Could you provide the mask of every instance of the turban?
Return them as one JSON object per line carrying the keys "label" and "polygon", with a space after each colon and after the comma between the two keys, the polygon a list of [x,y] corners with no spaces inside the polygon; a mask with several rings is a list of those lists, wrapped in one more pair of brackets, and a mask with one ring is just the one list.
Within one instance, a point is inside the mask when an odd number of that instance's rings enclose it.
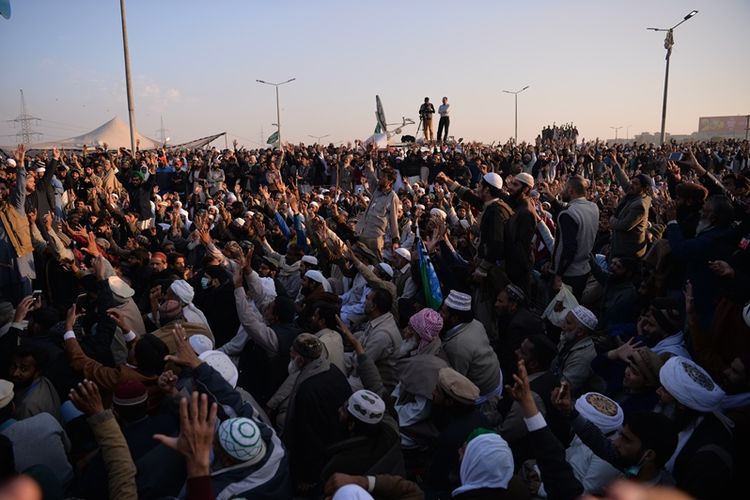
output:
{"label": "turban", "polygon": [[382,421],[385,411],[385,404],[381,398],[373,392],[363,389],[355,392],[349,399],[347,403],[347,410],[353,417],[362,422],[368,424],[376,424]]}
{"label": "turban", "polygon": [[620,429],[623,423],[624,415],[622,408],[613,400],[601,394],[593,392],[589,392],[581,396],[576,400],[575,407],[579,414],[598,428],[605,434],[609,434]]}
{"label": "turban", "polygon": [[659,373],[659,379],[665,390],[681,404],[698,412],[709,413],[718,411],[725,396],[724,392],[712,379],[704,369],[689,359],[678,356],[673,356],[662,367]]}
{"label": "turban", "polygon": [[436,338],[442,329],[443,325],[443,318],[439,313],[429,308],[424,308],[415,314],[410,318],[408,323],[411,328],[416,332],[420,339],[417,351],[419,352]]}
{"label": "turban", "polygon": [[306,263],[307,264],[311,265],[318,266],[318,260],[316,257],[309,255],[304,255],[301,259],[301,261]]}
{"label": "turban", "polygon": [[513,478],[514,464],[513,454],[507,442],[499,434],[489,433],[477,436],[468,443],[460,467],[461,486],[453,491],[454,498],[462,493],[485,488],[498,488],[507,489],[509,482]]}
{"label": "turban", "polygon": [[192,286],[184,280],[175,280],[170,286],[170,290],[185,304],[192,303],[194,296],[194,290]]}
{"label": "turban", "polygon": [[266,453],[266,446],[262,438],[260,430],[255,422],[249,418],[239,417],[226,420],[220,424],[218,431],[218,440],[223,449],[232,457],[248,465],[254,464],[262,460]]}
{"label": "turban", "polygon": [[446,212],[441,209],[437,208],[433,208],[429,211],[431,216],[436,216],[442,219],[442,220],[446,220],[447,216]]}
{"label": "turban", "polygon": [[314,281],[322,285],[325,292],[331,292],[331,287],[328,281],[320,271],[314,270],[309,270],[305,272],[305,277]]}

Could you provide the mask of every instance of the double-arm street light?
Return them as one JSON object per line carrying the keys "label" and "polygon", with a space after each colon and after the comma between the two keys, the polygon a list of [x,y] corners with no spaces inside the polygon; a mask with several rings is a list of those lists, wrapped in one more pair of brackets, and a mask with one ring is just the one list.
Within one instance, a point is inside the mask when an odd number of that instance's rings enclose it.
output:
{"label": "double-arm street light", "polygon": [[623,126],[619,126],[615,127],[616,126],[611,126],[609,127],[615,131],[615,141],[619,140],[618,139],[618,133],[619,129],[623,128]]}
{"label": "double-arm street light", "polygon": [[316,139],[316,142],[320,144],[320,142],[322,139],[330,136],[330,134],[322,135],[323,136],[309,135],[308,133],[308,137]]}
{"label": "double-arm street light", "polygon": [[669,66],[672,49],[674,42],[673,31],[679,26],[697,14],[698,10],[692,10],[679,22],[671,28],[646,28],[649,30],[666,32],[667,34],[665,38],[664,45],[666,51],[666,63],[664,83],[662,114],[660,136],[660,144],[664,144],[665,134],[665,125],[667,104],[668,86]]}
{"label": "double-arm street light", "polygon": [[275,87],[276,95],[277,119],[277,126],[278,144],[280,149],[282,145],[281,126],[280,114],[279,93],[279,86],[289,83],[297,79],[296,78],[292,78],[288,80],[280,83],[276,83],[268,82],[261,80],[256,80],[256,82],[263,84],[270,85]]}
{"label": "double-arm street light", "polygon": [[517,91],[504,90],[501,92],[514,95],[515,103],[515,122],[514,137],[514,141],[517,145],[517,134],[518,112],[517,99],[518,95],[530,87],[529,85],[528,85]]}

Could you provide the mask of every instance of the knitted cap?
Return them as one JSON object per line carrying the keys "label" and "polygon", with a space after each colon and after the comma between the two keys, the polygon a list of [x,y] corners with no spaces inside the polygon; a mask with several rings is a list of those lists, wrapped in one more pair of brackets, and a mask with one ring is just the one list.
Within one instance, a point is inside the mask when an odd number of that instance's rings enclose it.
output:
{"label": "knitted cap", "polygon": [[465,293],[456,291],[457,290],[451,290],[448,296],[445,300],[444,304],[451,309],[459,311],[471,311],[472,301],[471,296]]}

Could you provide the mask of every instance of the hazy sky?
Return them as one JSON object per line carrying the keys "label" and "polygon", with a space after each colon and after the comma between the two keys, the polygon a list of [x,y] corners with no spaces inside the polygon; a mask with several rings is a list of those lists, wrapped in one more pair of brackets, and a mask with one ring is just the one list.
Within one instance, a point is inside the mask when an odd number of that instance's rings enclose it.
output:
{"label": "hazy sky", "polygon": [[[444,94],[451,101],[451,134],[473,140],[504,140],[513,135],[513,97],[500,91],[531,85],[519,98],[519,139],[532,140],[546,123],[574,121],[584,138],[615,136],[610,126],[629,126],[629,134],[659,130],[664,71],[663,33],[647,31],[646,26],[671,27],[693,8],[701,12],[677,29],[672,57],[667,132],[688,133],[697,130],[699,116],[750,114],[750,29],[750,0],[510,1],[265,1],[128,0],[127,13],[138,131],[156,139],[161,115],[174,144],[225,130],[248,147],[258,145],[262,128],[268,137],[276,120],[274,90],[254,80],[282,81],[295,76],[298,80],[281,88],[283,136],[286,140],[312,142],[308,135],[331,135],[323,141],[342,141],[370,136],[374,128],[375,94],[381,95],[389,123],[405,116],[417,119],[417,109],[426,95],[437,104]],[[19,112],[19,89],[24,89],[30,113],[45,120],[38,128],[45,141],[81,134],[118,115],[127,120],[118,0],[11,0],[13,15],[10,20],[0,19],[0,120],[13,119]],[[1,122],[0,144],[14,142],[12,124]]]}

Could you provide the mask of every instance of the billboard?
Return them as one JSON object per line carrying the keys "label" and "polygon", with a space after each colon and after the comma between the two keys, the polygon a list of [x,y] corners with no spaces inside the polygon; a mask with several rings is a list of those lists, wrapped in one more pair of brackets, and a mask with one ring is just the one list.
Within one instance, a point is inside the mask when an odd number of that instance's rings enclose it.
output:
{"label": "billboard", "polygon": [[730,134],[734,133],[739,134],[744,134],[748,124],[748,115],[740,115],[738,116],[701,117],[699,119],[699,132],[704,133]]}

